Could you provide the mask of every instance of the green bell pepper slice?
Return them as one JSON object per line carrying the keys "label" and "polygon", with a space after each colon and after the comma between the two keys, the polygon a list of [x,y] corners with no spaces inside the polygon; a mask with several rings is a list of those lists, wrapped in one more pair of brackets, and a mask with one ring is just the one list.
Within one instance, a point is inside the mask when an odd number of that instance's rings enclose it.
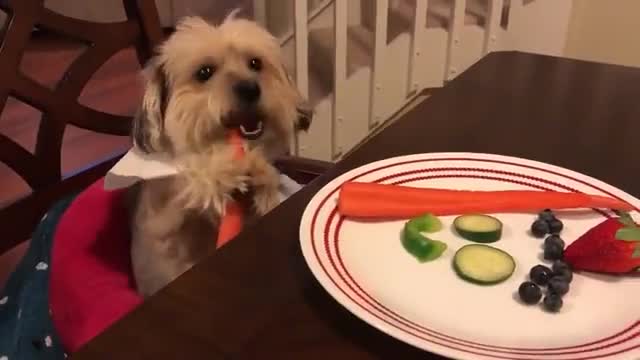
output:
{"label": "green bell pepper slice", "polygon": [[441,256],[443,252],[447,249],[447,244],[437,240],[430,239],[422,234],[424,232],[432,233],[442,230],[442,224],[440,220],[431,214],[426,214],[422,216],[414,218],[406,222],[402,232],[402,244],[406,251],[416,258],[420,262],[426,262],[436,259]]}

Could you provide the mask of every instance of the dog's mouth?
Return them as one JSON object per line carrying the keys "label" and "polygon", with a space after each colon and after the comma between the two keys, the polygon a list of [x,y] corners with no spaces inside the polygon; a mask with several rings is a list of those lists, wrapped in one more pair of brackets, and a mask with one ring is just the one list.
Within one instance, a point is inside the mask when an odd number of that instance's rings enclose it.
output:
{"label": "dog's mouth", "polygon": [[254,140],[258,138],[262,135],[263,131],[263,122],[260,120],[253,122],[239,125],[240,132],[245,139]]}
{"label": "dog's mouth", "polygon": [[248,112],[235,112],[226,117],[223,122],[226,128],[238,128],[243,137],[248,140],[256,140],[261,137],[264,132],[264,124],[263,117],[259,112],[252,111]]}

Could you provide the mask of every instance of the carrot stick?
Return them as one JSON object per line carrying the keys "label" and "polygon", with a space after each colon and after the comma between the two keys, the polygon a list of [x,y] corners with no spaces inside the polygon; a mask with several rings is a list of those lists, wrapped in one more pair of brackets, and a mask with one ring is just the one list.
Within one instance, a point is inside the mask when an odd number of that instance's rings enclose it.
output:
{"label": "carrot stick", "polygon": [[[222,217],[219,228],[216,244],[216,248],[220,248],[235,237],[238,234],[242,227],[243,221],[243,214],[240,206],[237,202],[229,201],[227,205],[224,216]],[[235,152],[234,156],[237,158],[244,156],[243,140],[238,130],[230,130],[228,140],[234,148]]]}
{"label": "carrot stick", "polygon": [[627,211],[633,209],[630,205],[619,200],[603,196],[578,193],[547,191],[523,190],[481,191],[425,188],[369,183],[347,182],[341,188],[338,201],[339,212],[344,216],[364,218],[403,218],[417,216],[429,212],[435,215],[452,215],[470,213],[524,212],[539,211],[546,208],[557,209],[588,208],[607,208]]}

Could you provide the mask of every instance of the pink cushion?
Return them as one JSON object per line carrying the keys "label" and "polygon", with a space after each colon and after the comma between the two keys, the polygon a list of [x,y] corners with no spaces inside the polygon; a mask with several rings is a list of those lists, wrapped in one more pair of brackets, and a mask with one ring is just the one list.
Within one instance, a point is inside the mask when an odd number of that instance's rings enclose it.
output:
{"label": "pink cushion", "polygon": [[120,190],[111,192],[103,190],[103,179],[92,185],[76,198],[62,217],[57,227],[52,250],[49,299],[53,322],[60,339],[68,352],[74,352],[113,323],[142,302],[141,297],[135,292],[130,260],[130,237],[128,220],[123,199],[124,192]]}

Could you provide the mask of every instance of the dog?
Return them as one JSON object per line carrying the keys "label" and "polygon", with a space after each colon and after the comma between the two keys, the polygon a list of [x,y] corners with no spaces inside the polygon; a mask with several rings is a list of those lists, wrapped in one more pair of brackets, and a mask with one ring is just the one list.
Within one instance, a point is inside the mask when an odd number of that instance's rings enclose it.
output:
{"label": "dog", "polygon": [[[201,260],[215,248],[215,241],[221,218],[229,201],[236,200],[244,204],[248,218],[257,218],[267,213],[279,203],[279,174],[273,164],[276,158],[287,153],[292,139],[297,132],[308,130],[312,116],[307,101],[302,97],[285,69],[279,43],[268,31],[252,21],[238,17],[235,10],[217,25],[198,16],[184,17],[174,31],[158,48],[142,72],[145,86],[141,104],[133,120],[132,133],[133,144],[146,154],[163,153],[179,163],[179,175],[142,181],[132,188],[129,193],[132,241],[131,248],[132,269],[138,293],[146,297],[155,293]],[[227,133],[236,128],[245,140],[245,156],[239,160],[234,157],[234,150],[227,142]]]}

